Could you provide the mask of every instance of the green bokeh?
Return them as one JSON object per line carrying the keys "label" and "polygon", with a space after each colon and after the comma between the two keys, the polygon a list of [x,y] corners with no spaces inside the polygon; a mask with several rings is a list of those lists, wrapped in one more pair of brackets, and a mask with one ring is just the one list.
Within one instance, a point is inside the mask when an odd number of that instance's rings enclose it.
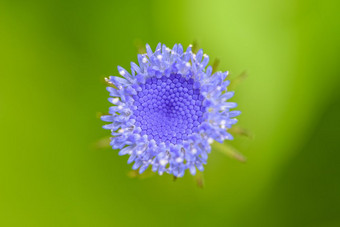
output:
{"label": "green bokeh", "polygon": [[[340,55],[340,3],[334,0],[318,1],[297,0],[275,1],[266,0],[162,1],[21,1],[0,1],[0,133],[0,226],[215,226],[340,226],[340,122],[339,63]],[[245,164],[232,159],[219,152],[224,147],[215,145],[204,172],[205,185],[203,189],[197,187],[194,178],[189,175],[174,182],[170,176],[156,176],[142,180],[129,178],[127,174],[131,167],[126,164],[127,157],[120,157],[111,149],[95,149],[95,143],[109,133],[101,128],[103,123],[96,116],[96,112],[105,112],[109,108],[103,77],[117,73],[116,65],[128,68],[131,61],[136,61],[137,43],[148,43],[154,48],[159,41],[169,46],[180,41],[186,46],[195,40],[212,59],[219,58],[221,70],[230,70],[232,79],[245,70],[250,76],[237,87],[235,99],[242,113],[237,124],[252,131],[254,140],[237,136],[231,143],[249,159]]]}

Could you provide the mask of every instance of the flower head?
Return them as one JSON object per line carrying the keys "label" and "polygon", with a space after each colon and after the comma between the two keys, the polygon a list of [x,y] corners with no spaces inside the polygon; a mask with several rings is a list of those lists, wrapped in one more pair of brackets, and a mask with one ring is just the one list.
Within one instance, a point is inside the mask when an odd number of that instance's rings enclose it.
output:
{"label": "flower head", "polygon": [[191,49],[191,45],[184,52],[181,44],[175,44],[171,50],[164,45],[158,44],[154,53],[148,44],[146,47],[147,53],[138,55],[139,66],[132,62],[130,73],[118,65],[119,74],[123,77],[111,76],[107,79],[108,83],[114,85],[107,88],[110,93],[109,101],[114,105],[109,108],[109,115],[102,116],[102,121],[111,122],[103,127],[111,130],[112,135],[110,145],[115,149],[120,149],[119,155],[129,155],[128,163],[134,162],[132,169],[139,169],[140,174],[152,165],[152,171],[157,172],[161,175],[165,172],[181,178],[187,169],[194,175],[197,169],[203,171],[203,164],[207,163],[208,154],[211,150],[210,144],[214,141],[222,142],[234,138],[226,131],[238,121],[234,118],[239,115],[240,111],[229,111],[236,106],[235,102],[226,102],[235,94],[226,90],[229,82],[226,78],[229,72],[217,72],[212,75],[212,66],[207,66],[209,58],[201,49],[195,55]]}

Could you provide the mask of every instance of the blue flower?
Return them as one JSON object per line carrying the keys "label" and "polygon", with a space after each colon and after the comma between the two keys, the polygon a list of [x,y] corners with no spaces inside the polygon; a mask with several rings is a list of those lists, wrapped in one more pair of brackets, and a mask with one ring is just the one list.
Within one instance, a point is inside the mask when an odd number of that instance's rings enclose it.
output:
{"label": "blue flower", "polygon": [[226,78],[229,72],[217,72],[212,75],[212,66],[207,66],[209,58],[201,49],[194,55],[191,45],[184,52],[181,44],[177,44],[171,49],[164,45],[158,44],[154,53],[148,44],[146,47],[147,53],[138,55],[138,65],[131,62],[131,73],[119,66],[118,70],[121,77],[111,76],[105,80],[113,86],[106,88],[110,93],[109,101],[114,105],[109,108],[109,115],[102,116],[102,120],[111,123],[102,127],[111,130],[111,145],[113,149],[119,149],[119,155],[129,155],[128,164],[135,162],[132,167],[135,170],[139,168],[139,173],[144,172],[150,165],[153,171],[161,175],[165,172],[181,178],[187,169],[195,176],[196,169],[203,171],[203,165],[207,163],[208,154],[211,150],[210,144],[214,141],[221,142],[234,138],[226,131],[238,121],[234,118],[239,115],[241,111],[229,111],[237,106],[235,102],[227,102],[235,93],[226,90],[230,82]]}

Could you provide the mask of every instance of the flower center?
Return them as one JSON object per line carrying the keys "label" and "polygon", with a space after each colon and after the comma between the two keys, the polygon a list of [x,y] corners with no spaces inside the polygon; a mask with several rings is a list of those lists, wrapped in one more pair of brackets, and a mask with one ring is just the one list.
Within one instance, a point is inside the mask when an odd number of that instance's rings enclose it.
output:
{"label": "flower center", "polygon": [[134,104],[136,108],[133,113],[132,117],[136,120],[136,126],[141,128],[141,135],[147,135],[150,140],[153,139],[158,143],[163,142],[177,144],[188,139],[188,136],[198,131],[198,126],[203,122],[203,114],[205,109],[202,104],[204,97],[200,94],[200,90],[195,88],[193,79],[189,79],[187,80],[178,74],[171,74],[170,77],[154,78],[147,79],[145,83],[140,85],[142,89],[134,98]]}

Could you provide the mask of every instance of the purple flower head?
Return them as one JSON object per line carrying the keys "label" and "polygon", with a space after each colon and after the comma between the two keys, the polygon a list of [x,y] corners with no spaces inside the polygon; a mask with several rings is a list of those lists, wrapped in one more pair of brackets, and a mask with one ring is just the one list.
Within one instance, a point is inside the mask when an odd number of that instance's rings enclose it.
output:
{"label": "purple flower head", "polygon": [[207,163],[208,154],[211,150],[210,144],[215,140],[221,143],[225,140],[230,140],[234,137],[226,131],[238,121],[234,118],[239,115],[241,111],[230,111],[230,109],[236,107],[236,103],[226,101],[233,96],[234,92],[226,91],[229,82],[226,78],[229,72],[217,72],[212,75],[212,66],[207,66],[209,58],[201,49],[195,55],[191,49],[191,44],[185,52],[181,44],[175,44],[171,50],[164,45],[158,44],[154,53],[148,44],[146,47],[147,53],[138,55],[138,65],[131,62],[131,73],[119,66],[118,71],[122,77],[110,76],[106,82],[115,86],[106,88],[110,93],[109,101],[114,105],[109,108],[109,115],[103,116],[102,120],[111,123],[103,127],[111,130],[111,145],[113,149],[119,149],[119,155],[129,155],[128,163],[134,163],[132,168],[142,173],[151,165],[152,171],[157,172],[161,175],[165,172],[181,178],[187,169],[195,176],[196,169],[203,171],[203,164]]}

